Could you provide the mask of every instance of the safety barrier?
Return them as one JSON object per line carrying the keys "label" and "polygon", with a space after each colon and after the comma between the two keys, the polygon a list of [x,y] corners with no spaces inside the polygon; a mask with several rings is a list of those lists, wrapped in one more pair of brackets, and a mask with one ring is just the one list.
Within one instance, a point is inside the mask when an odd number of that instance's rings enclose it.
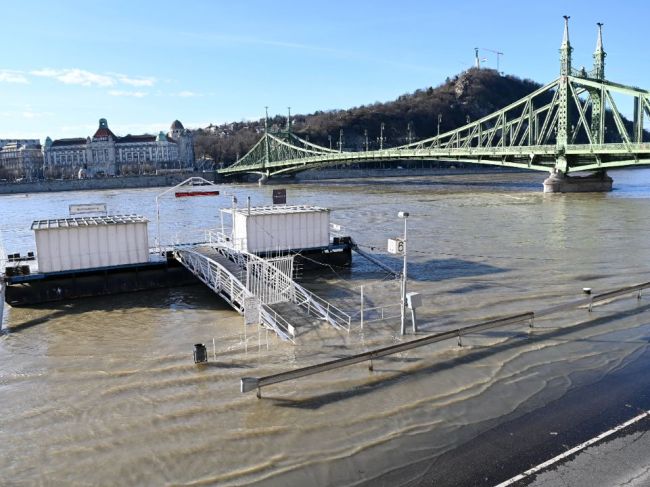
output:
{"label": "safety barrier", "polygon": [[530,311],[480,323],[468,327],[460,328],[381,348],[355,355],[289,371],[258,378],[252,377],[241,377],[241,393],[257,390],[257,397],[261,398],[261,388],[267,386],[308,376],[363,362],[369,361],[369,369],[373,370],[372,360],[455,338],[459,341],[457,345],[462,346],[462,337],[469,334],[496,328],[528,322],[529,326],[534,327],[534,319],[562,311],[584,307],[591,311],[593,306],[637,291],[637,299],[640,299],[642,290],[650,288],[650,282],[646,282],[595,295],[591,295],[584,298],[541,310],[536,312]]}

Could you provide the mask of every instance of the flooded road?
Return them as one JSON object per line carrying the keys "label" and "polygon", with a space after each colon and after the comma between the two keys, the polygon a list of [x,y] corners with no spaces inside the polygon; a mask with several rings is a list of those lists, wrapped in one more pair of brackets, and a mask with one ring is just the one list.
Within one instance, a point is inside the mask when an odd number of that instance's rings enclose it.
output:
{"label": "flooded road", "polygon": [[[239,377],[267,375],[399,342],[399,320],[352,325],[350,334],[322,325],[299,336],[295,346],[242,325],[242,319],[205,287],[197,286],[90,299],[25,308],[6,308],[0,347],[1,438],[0,481],[1,485],[298,485],[418,485],[430,477],[432,465],[488,431],[597,381],[639,358],[647,349],[650,332],[650,293],[639,300],[632,296],[587,312],[581,309],[539,320],[530,334],[527,327],[494,330],[466,338],[463,348],[446,341],[376,362],[372,373],[362,364],[266,388],[263,400],[239,392]],[[538,310],[580,297],[583,286],[598,292],[650,280],[650,171],[613,172],[615,192],[605,194],[544,195],[540,190],[544,174],[510,173],[318,182],[287,185],[288,204],[311,204],[332,208],[331,217],[366,250],[396,269],[402,261],[386,254],[386,239],[403,233],[397,211],[408,211],[409,291],[422,292],[424,304],[418,316],[420,333],[436,332],[518,312]],[[106,202],[112,214],[138,213],[150,218],[150,243],[156,238],[156,189],[0,196],[0,230],[8,253],[35,250],[29,226],[33,220],[66,216],[69,204]],[[359,312],[361,284],[369,306],[393,305],[399,301],[399,287],[374,265],[355,254],[352,270],[325,268],[302,279],[305,286],[352,314]],[[234,194],[241,205],[249,195],[253,205],[270,203],[273,186],[223,185],[220,198],[164,199],[161,204],[161,240],[191,238],[201,229],[218,227],[218,207],[229,207]],[[207,344],[211,363],[199,368],[192,363],[192,346],[200,341]]]}

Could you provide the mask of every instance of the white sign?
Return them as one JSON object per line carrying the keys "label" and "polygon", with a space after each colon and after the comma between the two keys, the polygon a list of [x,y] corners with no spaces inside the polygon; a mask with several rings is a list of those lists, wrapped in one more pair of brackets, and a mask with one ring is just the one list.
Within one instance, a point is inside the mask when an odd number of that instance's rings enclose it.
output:
{"label": "white sign", "polygon": [[406,296],[407,305],[409,309],[415,309],[422,306],[422,298],[421,294],[414,292],[410,292],[412,293],[407,293]]}
{"label": "white sign", "polygon": [[341,231],[341,225],[333,223],[332,222],[331,227],[332,231],[338,232]]}
{"label": "white sign", "polygon": [[404,252],[404,240],[400,238],[396,238],[392,239],[388,239],[388,243],[387,248],[388,252],[392,254],[403,254]]}
{"label": "white sign", "polygon": [[69,205],[69,213],[71,216],[74,215],[84,214],[99,213],[107,214],[107,207],[106,203],[97,203],[95,204],[73,204]]}
{"label": "white sign", "polygon": [[258,297],[252,296],[254,297],[248,297],[244,299],[244,325],[259,325],[261,320],[260,317],[260,301]]}

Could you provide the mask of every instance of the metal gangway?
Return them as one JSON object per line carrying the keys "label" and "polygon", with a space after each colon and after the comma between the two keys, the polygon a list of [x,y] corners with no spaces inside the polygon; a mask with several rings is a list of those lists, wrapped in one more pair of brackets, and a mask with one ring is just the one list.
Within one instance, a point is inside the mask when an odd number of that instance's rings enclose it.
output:
{"label": "metal gangway", "polygon": [[283,339],[287,339],[295,343],[296,330],[294,326],[271,307],[280,303],[291,303],[297,314],[301,312],[325,321],[338,330],[350,332],[351,317],[337,307],[304,288],[293,279],[293,256],[289,255],[266,259],[261,258],[254,254],[236,249],[225,235],[214,231],[207,231],[205,237],[205,243],[198,245],[175,245],[174,250],[175,258],[236,310],[246,318],[259,309],[259,324],[274,331]]}
{"label": "metal gangway", "polygon": [[281,339],[295,343],[295,331],[291,325],[267,305],[257,300],[254,294],[248,290],[241,280],[241,270],[231,261],[217,249],[212,253],[205,252],[199,247],[194,248],[190,247],[185,248],[181,247],[174,250],[174,255],[177,260],[239,313],[244,314],[247,306],[259,306],[259,324],[274,331]]}

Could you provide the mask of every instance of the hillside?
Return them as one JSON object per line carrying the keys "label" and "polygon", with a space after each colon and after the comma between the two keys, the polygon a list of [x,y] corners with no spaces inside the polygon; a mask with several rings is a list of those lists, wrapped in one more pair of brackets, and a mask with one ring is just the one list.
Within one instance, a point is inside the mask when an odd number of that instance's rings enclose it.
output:
{"label": "hillside", "polygon": [[[365,142],[364,130],[368,131],[369,146],[371,150],[379,147],[380,124],[384,123],[384,148],[408,143],[408,127],[410,123],[412,141],[436,135],[439,114],[441,118],[440,131],[444,132],[465,124],[468,119],[475,120],[493,112],[525,96],[541,86],[537,83],[512,76],[501,76],[495,70],[483,69],[470,69],[446,81],[438,87],[430,87],[403,95],[392,101],[360,106],[345,110],[318,111],[312,114],[293,116],[293,129],[296,134],[317,144],[328,147],[330,134],[333,149],[337,147],[340,129],[344,130],[344,149],[362,150]],[[213,126],[195,131],[195,151],[197,158],[207,156],[226,165],[235,161],[238,155],[244,155],[260,137],[263,131],[264,120],[241,122]],[[286,126],[286,117],[276,116],[270,120],[272,130]]]}

